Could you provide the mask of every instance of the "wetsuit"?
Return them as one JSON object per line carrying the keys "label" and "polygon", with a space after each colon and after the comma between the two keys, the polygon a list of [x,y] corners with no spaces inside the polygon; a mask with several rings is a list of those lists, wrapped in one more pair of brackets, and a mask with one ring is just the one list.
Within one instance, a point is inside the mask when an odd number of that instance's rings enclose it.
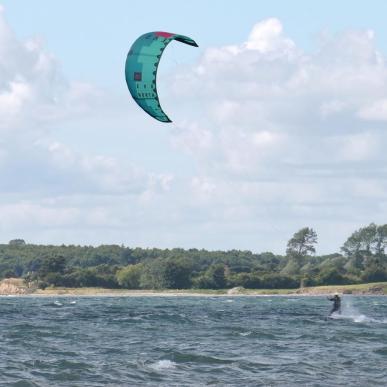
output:
{"label": "wetsuit", "polygon": [[331,315],[335,312],[341,313],[341,300],[339,296],[333,296],[335,297],[328,299],[331,301],[333,301],[333,305],[332,309],[329,314],[330,315]]}

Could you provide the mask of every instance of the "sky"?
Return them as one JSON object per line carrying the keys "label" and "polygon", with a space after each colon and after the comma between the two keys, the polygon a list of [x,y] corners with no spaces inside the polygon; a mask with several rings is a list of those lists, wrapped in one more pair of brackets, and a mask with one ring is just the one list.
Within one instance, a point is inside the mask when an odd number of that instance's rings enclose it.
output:
{"label": "sky", "polygon": [[[352,232],[372,222],[384,224],[387,218],[387,27],[385,20],[387,5],[385,1],[232,1],[158,2],[98,1],[0,0],[0,243],[19,238],[38,244],[78,244],[82,245],[123,244],[130,247],[191,248],[218,250],[238,249],[283,254],[288,240],[302,227],[312,227],[318,234],[317,254],[336,253]],[[156,30],[174,32],[192,37],[200,46],[195,48],[174,42],[164,52],[158,72],[158,89],[162,107],[174,123],[163,125],[147,115],[131,100],[124,78],[124,65],[129,47],[140,34]]]}

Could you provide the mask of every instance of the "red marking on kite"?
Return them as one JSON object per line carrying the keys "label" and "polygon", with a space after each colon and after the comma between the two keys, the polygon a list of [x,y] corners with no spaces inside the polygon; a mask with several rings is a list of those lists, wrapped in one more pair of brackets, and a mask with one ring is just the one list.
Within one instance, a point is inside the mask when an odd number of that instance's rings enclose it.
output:
{"label": "red marking on kite", "polygon": [[172,33],[159,31],[156,32],[153,33],[158,37],[170,38],[171,37],[176,34]]}

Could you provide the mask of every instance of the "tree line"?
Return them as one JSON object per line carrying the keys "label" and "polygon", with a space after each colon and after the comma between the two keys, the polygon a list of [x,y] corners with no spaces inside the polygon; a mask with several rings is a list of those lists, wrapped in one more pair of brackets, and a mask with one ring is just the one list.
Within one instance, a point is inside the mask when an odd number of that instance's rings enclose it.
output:
{"label": "tree line", "polygon": [[20,277],[30,284],[35,284],[42,288],[49,286],[120,288],[135,289],[186,289],[190,288],[211,289],[221,289],[242,286],[246,288],[265,289],[296,288],[303,286],[355,284],[357,283],[387,281],[387,257],[385,253],[387,242],[387,225],[377,225],[372,223],[353,232],[344,243],[339,252],[321,256],[316,255],[317,234],[312,228],[306,227],[296,232],[288,242],[285,255],[278,255],[268,252],[257,254],[247,251],[234,250],[228,251],[209,251],[202,249],[154,249],[131,248],[117,245],[87,246],[64,245],[58,246],[26,244],[23,239],[15,239],[6,244],[0,244],[0,278]]}

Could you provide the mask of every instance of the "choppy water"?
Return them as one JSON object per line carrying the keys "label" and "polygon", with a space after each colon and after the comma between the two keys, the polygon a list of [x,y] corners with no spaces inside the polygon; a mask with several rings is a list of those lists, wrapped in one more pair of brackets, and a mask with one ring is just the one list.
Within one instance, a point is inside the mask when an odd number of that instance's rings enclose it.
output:
{"label": "choppy water", "polygon": [[206,298],[202,297],[70,298],[55,298],[1,297],[0,304],[0,384],[14,386],[127,386],[148,385],[175,386],[194,385],[289,386],[303,385],[314,386],[387,386],[387,297],[345,297],[343,315],[337,319],[325,319],[331,303],[322,297],[264,297]]}

